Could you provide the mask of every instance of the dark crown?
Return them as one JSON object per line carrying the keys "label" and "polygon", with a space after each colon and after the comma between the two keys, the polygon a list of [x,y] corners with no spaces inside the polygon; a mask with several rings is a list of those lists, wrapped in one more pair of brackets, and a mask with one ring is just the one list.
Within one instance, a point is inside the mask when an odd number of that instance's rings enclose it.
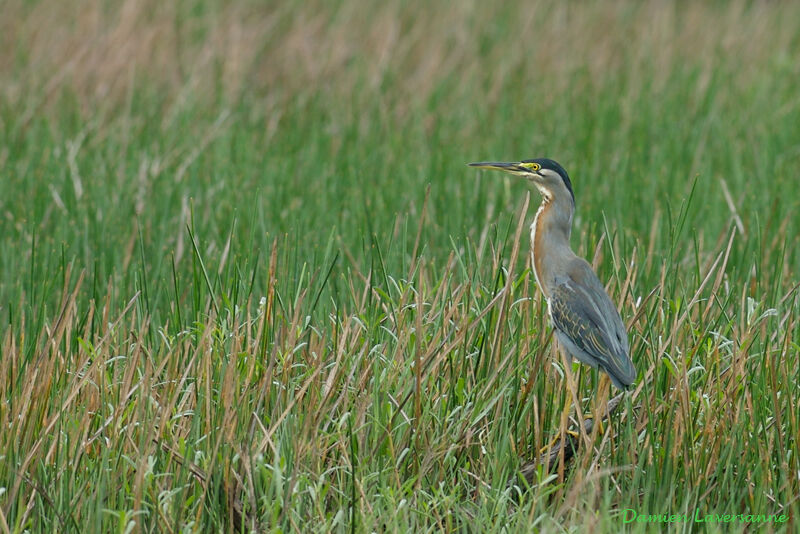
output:
{"label": "dark crown", "polygon": [[572,198],[574,205],[575,201],[575,197],[571,182],[567,172],[558,162],[548,158],[537,158],[533,159],[523,160],[523,163],[536,163],[540,165],[542,169],[548,169],[557,172],[562,179]]}

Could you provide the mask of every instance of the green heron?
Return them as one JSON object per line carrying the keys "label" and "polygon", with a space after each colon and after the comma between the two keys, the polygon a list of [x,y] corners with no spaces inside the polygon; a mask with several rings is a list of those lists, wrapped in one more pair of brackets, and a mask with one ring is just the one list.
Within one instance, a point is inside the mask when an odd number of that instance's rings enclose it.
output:
{"label": "green heron", "polygon": [[569,176],[563,167],[551,159],[540,158],[513,162],[481,162],[468,164],[482,169],[499,170],[525,178],[528,185],[537,188],[543,199],[531,227],[531,249],[533,269],[537,284],[547,301],[549,313],[557,339],[568,354],[593,367],[605,371],[618,389],[627,389],[636,379],[636,371],[629,355],[629,345],[626,330],[618,312],[587,260],[574,254],[570,246],[570,235],[575,205],[574,194]]}

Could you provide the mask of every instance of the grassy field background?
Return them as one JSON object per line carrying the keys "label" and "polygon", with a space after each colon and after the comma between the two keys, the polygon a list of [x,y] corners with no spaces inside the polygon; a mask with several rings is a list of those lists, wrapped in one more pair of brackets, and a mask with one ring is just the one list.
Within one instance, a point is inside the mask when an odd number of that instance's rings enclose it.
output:
{"label": "grassy field background", "polygon": [[[790,2],[376,2],[50,1],[4,0],[0,10],[0,532],[154,532],[254,530],[310,531],[619,531],[631,509],[640,514],[785,514],[789,522],[757,526],[767,531],[797,529],[800,506],[800,302],[797,297],[800,217],[800,6]],[[572,246],[595,265],[628,324],[638,383],[610,424],[597,427],[576,458],[521,491],[505,482],[563,430],[569,395],[528,259],[527,226],[540,199],[512,179],[473,171],[465,162],[554,157],[570,172],[578,201]],[[596,373],[574,365],[587,413],[611,395]],[[677,528],[727,529],[727,525],[684,523]]]}

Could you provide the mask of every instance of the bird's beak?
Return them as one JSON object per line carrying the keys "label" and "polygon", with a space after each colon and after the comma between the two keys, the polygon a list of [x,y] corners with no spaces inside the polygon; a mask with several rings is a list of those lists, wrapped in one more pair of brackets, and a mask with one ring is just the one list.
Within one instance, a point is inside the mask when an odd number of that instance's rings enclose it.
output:
{"label": "bird's beak", "polygon": [[520,174],[524,173],[529,174],[529,170],[519,165],[519,162],[476,162],[467,164],[473,167],[490,170],[497,170],[513,174]]}

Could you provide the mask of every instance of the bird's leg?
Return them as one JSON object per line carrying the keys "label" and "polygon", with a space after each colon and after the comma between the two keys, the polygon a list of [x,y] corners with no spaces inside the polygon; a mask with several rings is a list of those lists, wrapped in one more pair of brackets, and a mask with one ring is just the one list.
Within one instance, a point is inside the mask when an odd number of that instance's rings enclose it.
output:
{"label": "bird's leg", "polygon": [[[547,454],[560,443],[559,457],[560,457],[558,474],[559,480],[563,480],[564,454],[566,439],[566,435],[570,434],[574,436],[581,435],[588,449],[590,446],[590,441],[586,431],[586,424],[583,417],[581,405],[578,399],[577,393],[577,389],[572,372],[571,357],[558,341],[555,337],[553,340],[553,349],[556,356],[560,353],[564,367],[567,384],[570,395],[566,398],[561,414],[559,429],[557,436],[547,445],[540,450],[541,455]],[[578,431],[572,431],[568,429],[569,417],[569,412],[574,404],[580,428]]]}
{"label": "bird's leg", "polygon": [[578,400],[577,389],[572,371],[571,358],[562,346],[560,351],[565,370],[565,374],[568,388],[569,389],[576,412],[576,416],[579,426],[579,432],[583,439],[587,448],[589,448],[591,443],[587,434],[580,401]]}
{"label": "bird's leg", "polygon": [[600,373],[597,394],[595,398],[593,413],[593,418],[596,423],[594,426],[600,434],[603,432],[603,428],[604,414],[607,414],[608,399],[608,395],[607,395],[610,384],[610,380],[605,373]]}
{"label": "bird's leg", "polygon": [[570,432],[568,430],[569,415],[572,405],[568,396],[565,400],[561,413],[559,427],[557,435],[546,445],[545,445],[538,451],[542,455],[547,454],[561,443],[563,444],[565,435]]}
{"label": "bird's leg", "polygon": [[[550,455],[552,450],[558,447],[558,471],[559,481],[563,482],[565,458],[564,459],[565,449],[565,445],[567,442],[567,434],[575,434],[569,430],[569,413],[572,407],[569,396],[566,396],[564,402],[561,414],[558,432],[552,440],[546,445],[540,449],[540,455]],[[556,356],[559,352],[557,346],[558,342],[554,335],[552,348]],[[565,361],[565,369],[569,369],[569,364]]]}

